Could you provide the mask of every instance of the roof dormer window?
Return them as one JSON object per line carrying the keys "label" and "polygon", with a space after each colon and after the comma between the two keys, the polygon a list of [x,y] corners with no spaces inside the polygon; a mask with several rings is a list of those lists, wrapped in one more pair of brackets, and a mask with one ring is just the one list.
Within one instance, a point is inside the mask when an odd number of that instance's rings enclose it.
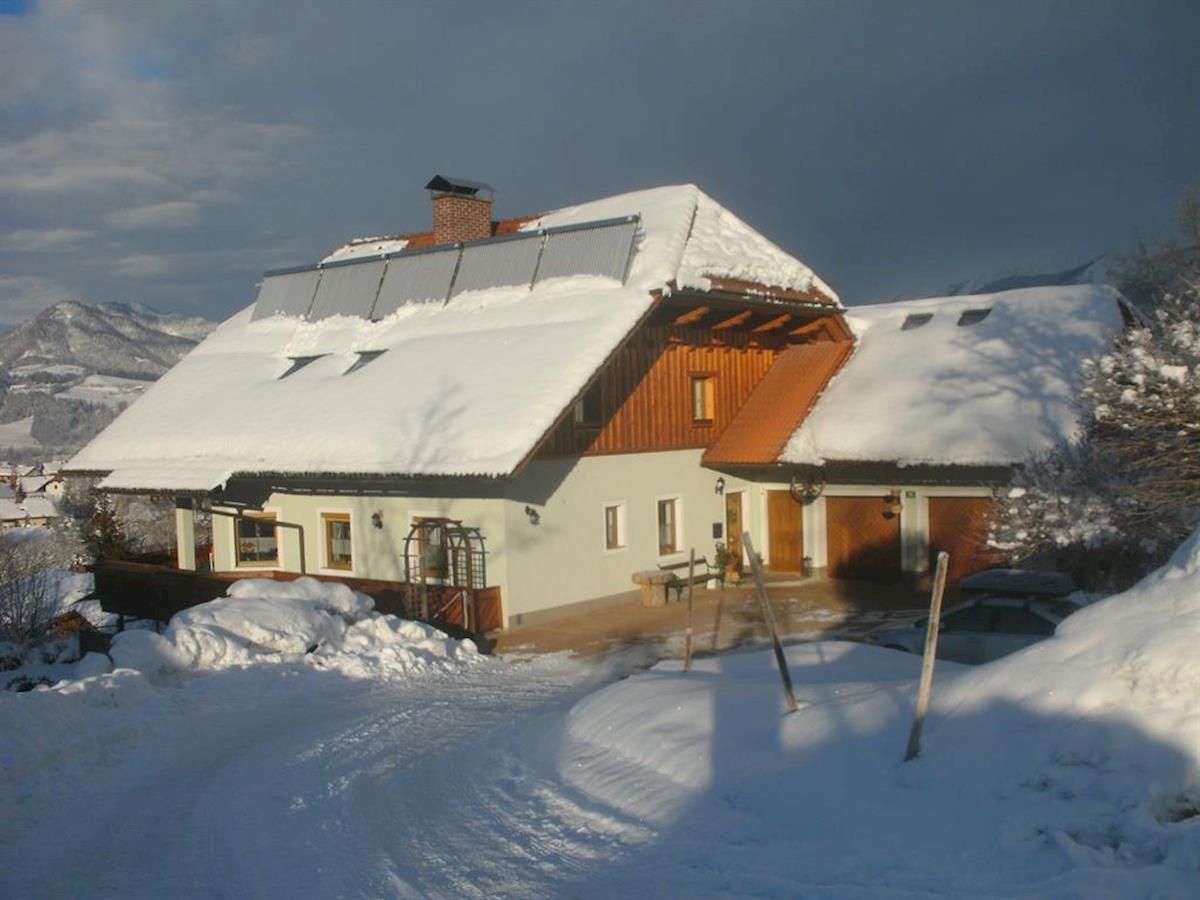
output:
{"label": "roof dormer window", "polygon": [[369,350],[367,351],[358,351],[357,358],[354,362],[343,374],[348,375],[362,368],[371,362],[379,358],[386,351],[382,350]]}
{"label": "roof dormer window", "polygon": [[902,331],[912,330],[918,328],[927,324],[933,317],[933,313],[911,313],[906,317],[901,326]]}
{"label": "roof dormer window", "polygon": [[965,327],[972,326],[981,322],[988,317],[991,311],[992,307],[977,309],[971,309],[963,311],[956,324],[961,327]]}
{"label": "roof dormer window", "polygon": [[317,354],[319,355],[289,357],[290,367],[279,376],[280,380],[289,377],[323,356],[328,354]]}

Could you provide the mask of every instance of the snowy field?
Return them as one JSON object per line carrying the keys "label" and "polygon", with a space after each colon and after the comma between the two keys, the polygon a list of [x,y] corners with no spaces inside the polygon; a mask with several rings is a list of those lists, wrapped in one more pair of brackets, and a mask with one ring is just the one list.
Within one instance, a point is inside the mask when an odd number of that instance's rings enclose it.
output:
{"label": "snowy field", "polygon": [[771,654],[758,651],[701,659],[690,674],[671,661],[644,672],[632,656],[580,661],[560,656],[493,659],[426,627],[370,613],[359,595],[309,583],[241,582],[228,597],[178,616],[164,634],[130,634],[116,641],[114,672],[103,658],[85,660],[80,677],[25,694],[0,693],[2,796],[0,803],[0,897],[675,897],[1195,897],[1200,880],[1200,663],[1193,649],[1200,626],[1200,535],[1181,548],[1170,564],[1129,592],[1087,608],[1064,623],[1058,636],[994,664],[972,669],[941,663],[921,758],[902,764],[920,659],[871,646],[839,642],[796,644],[787,651],[802,709],[788,716]]}
{"label": "snowy field", "polygon": [[23,419],[8,423],[0,424],[0,447],[20,449],[37,448],[42,445],[32,436],[33,417],[29,416]]}
{"label": "snowy field", "polygon": [[60,397],[105,405],[116,408],[127,406],[143,394],[153,381],[133,379],[115,376],[91,374],[87,376],[80,382],[58,393]]}

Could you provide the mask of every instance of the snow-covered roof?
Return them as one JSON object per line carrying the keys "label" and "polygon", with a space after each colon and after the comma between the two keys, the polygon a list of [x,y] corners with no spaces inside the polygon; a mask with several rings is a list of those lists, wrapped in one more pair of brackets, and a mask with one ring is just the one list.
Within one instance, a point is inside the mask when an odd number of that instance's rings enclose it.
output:
{"label": "snow-covered roof", "polygon": [[993,294],[918,300],[852,308],[846,317],[857,338],[856,351],[782,450],[779,462],[817,464],[828,461],[897,462],[904,464],[1009,465],[1076,433],[1079,423],[1072,399],[1077,396],[1083,361],[1107,350],[1123,325],[1118,293],[1104,286],[1081,285],[1026,289]]}
{"label": "snow-covered roof", "polygon": [[32,494],[42,490],[52,479],[50,476],[40,475],[27,475],[19,477],[19,482],[22,490],[27,494]]}
{"label": "snow-covered roof", "polygon": [[406,238],[382,237],[354,239],[339,247],[322,259],[323,263],[327,262],[370,257],[402,251],[408,246],[409,242]]}
{"label": "snow-covered roof", "polygon": [[54,518],[59,516],[60,512],[52,500],[43,496],[30,496],[19,502],[13,499],[0,499],[0,521],[12,522],[35,518]]}
{"label": "snow-covered roof", "polygon": [[[641,230],[625,282],[597,276],[554,278],[529,286],[460,292],[447,303],[412,303],[378,322],[340,315],[313,322],[275,315],[252,322],[249,307],[227,320],[72,460],[67,471],[111,471],[104,488],[206,490],[241,472],[500,476],[512,473],[653,303],[652,291],[681,287],[707,288],[709,277],[735,278],[781,288],[823,290],[835,304],[836,296],[809,270],[691,185],[643,190],[561,210],[528,222],[526,228],[547,228],[638,215]],[[360,352],[383,352],[352,372]],[[317,358],[285,377],[295,358]]]}

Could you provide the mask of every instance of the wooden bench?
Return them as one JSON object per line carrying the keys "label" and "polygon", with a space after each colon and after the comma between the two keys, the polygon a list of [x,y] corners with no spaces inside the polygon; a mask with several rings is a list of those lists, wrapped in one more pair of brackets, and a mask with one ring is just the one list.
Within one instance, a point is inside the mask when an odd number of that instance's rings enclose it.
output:
{"label": "wooden bench", "polygon": [[[687,571],[689,567],[689,561],[685,560],[680,562],[668,564],[660,564],[658,568],[663,571],[670,572],[675,575],[675,580],[668,584],[667,589],[675,591],[677,601],[681,601],[683,592],[688,584]],[[724,587],[724,571],[717,569],[709,564],[706,556],[702,556],[695,559],[695,571],[693,582],[703,584],[714,578]]]}

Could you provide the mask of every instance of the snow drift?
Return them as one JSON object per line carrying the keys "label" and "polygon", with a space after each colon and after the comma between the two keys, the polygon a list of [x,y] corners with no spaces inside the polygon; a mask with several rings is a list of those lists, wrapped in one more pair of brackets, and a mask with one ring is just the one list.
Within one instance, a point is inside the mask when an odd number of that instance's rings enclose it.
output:
{"label": "snow drift", "polygon": [[1057,636],[996,663],[972,669],[940,663],[921,758],[902,764],[920,658],[870,646],[833,642],[791,646],[787,652],[802,709],[787,716],[770,654],[756,653],[701,660],[690,674],[673,661],[598,692],[577,705],[566,723],[556,770],[572,790],[618,815],[653,827],[624,877],[647,891],[715,895],[736,884],[736,892],[839,896],[996,894],[1047,897],[1191,896],[1200,879],[1200,668],[1194,645],[1200,630],[1200,531],[1162,568],[1129,591],[1082,610],[1063,623]]}
{"label": "snow drift", "polygon": [[147,631],[127,631],[114,639],[111,655],[117,668],[133,668],[151,676],[275,662],[305,662],[356,677],[396,676],[431,668],[453,668],[472,663],[479,653],[471,640],[455,641],[431,626],[373,612],[373,599],[344,585],[303,577],[287,583],[257,578],[235,582],[226,596],[177,613],[162,635]]}

